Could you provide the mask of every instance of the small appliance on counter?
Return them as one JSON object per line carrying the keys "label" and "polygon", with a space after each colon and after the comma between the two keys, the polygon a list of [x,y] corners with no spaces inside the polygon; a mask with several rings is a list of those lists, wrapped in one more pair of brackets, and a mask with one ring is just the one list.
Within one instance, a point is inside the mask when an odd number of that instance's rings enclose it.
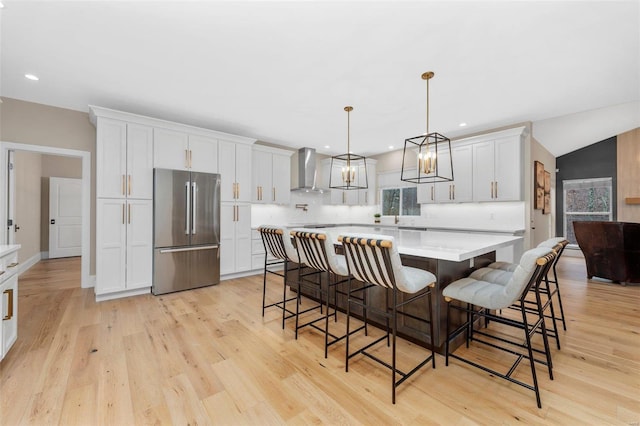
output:
{"label": "small appliance on counter", "polygon": [[220,234],[220,175],[185,171],[180,170],[154,169],[154,244],[152,293],[156,295],[217,284],[220,280],[220,258],[219,254]]}

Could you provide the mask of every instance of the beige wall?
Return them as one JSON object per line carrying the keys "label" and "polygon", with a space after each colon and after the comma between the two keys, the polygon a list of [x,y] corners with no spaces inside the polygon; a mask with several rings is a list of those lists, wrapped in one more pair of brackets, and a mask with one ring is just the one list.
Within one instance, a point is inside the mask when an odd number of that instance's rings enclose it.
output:
{"label": "beige wall", "polygon": [[14,158],[15,182],[15,209],[14,213],[15,223],[20,228],[15,234],[15,242],[22,245],[18,255],[21,262],[25,262],[35,255],[40,254],[40,244],[41,224],[40,220],[41,202],[41,187],[40,183],[41,173],[41,154],[26,152],[16,152]]}
{"label": "beige wall", "polygon": [[[551,153],[533,138],[531,138],[531,147],[530,145],[531,158],[529,162],[529,178],[526,182],[525,193],[528,194],[531,231],[531,247],[535,247],[541,242],[555,236],[555,227],[556,209],[555,202],[556,180],[556,159]],[[543,210],[534,210],[535,205],[534,200],[535,195],[533,186],[535,169],[533,168],[534,161],[540,161],[544,166],[545,171],[550,172],[551,178],[551,214],[543,214]]]}
{"label": "beige wall", "polygon": [[640,127],[617,136],[617,220],[627,222],[636,222],[640,223],[640,204],[626,204],[625,198],[636,198],[640,197]]}
{"label": "beige wall", "polygon": [[49,251],[49,177],[75,178],[82,178],[82,160],[79,158],[66,157],[49,155],[42,155],[41,170],[41,225],[40,248],[42,252]]}
{"label": "beige wall", "polygon": [[[7,98],[2,98],[0,121],[0,140],[7,142],[12,142],[86,151],[91,153],[91,230],[90,234],[91,245],[90,274],[95,274],[95,186],[96,130],[91,124],[87,113]],[[36,186],[40,191],[41,183],[39,179]],[[38,205],[38,217],[41,210]],[[38,249],[40,246],[40,240],[38,240]]]}

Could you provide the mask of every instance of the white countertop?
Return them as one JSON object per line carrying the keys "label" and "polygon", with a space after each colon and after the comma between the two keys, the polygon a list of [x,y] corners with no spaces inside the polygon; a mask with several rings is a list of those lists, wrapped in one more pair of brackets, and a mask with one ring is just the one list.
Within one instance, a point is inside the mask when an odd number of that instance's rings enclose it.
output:
{"label": "white countertop", "polygon": [[15,244],[11,245],[0,245],[0,257],[1,257],[16,251],[20,249],[22,245],[18,244]]}
{"label": "white countertop", "polygon": [[292,228],[298,230],[304,230],[310,232],[326,232],[337,244],[339,235],[376,234],[393,236],[397,244],[399,253],[408,255],[453,261],[463,261],[501,248],[510,246],[522,240],[524,237],[495,234],[487,234],[467,232],[440,231],[430,230],[425,231],[397,229],[385,227],[368,227],[348,226],[346,227],[314,228]]}

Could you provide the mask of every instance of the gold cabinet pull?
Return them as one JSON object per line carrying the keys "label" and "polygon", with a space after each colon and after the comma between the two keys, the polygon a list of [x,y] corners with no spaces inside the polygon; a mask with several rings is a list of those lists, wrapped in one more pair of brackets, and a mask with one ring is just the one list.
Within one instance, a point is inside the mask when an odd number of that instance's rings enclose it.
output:
{"label": "gold cabinet pull", "polygon": [[452,198],[452,188],[450,184],[449,186],[449,200],[453,199]]}
{"label": "gold cabinet pull", "polygon": [[272,198],[274,202],[276,199],[276,189],[274,186],[272,189]]}
{"label": "gold cabinet pull", "polygon": [[189,150],[189,168],[192,168],[192,150]]}
{"label": "gold cabinet pull", "polygon": [[342,193],[342,203],[345,204],[346,202],[346,198],[344,190]]}
{"label": "gold cabinet pull", "polygon": [[452,199],[455,200],[455,184],[453,184],[452,187],[452,191],[453,195]]}
{"label": "gold cabinet pull", "polygon": [[237,193],[236,198],[239,199],[240,189],[240,184],[238,183],[236,183]]}
{"label": "gold cabinet pull", "polygon": [[122,204],[122,224],[125,224],[125,204]]}
{"label": "gold cabinet pull", "polygon": [[122,195],[126,195],[126,188],[125,190],[126,184],[126,178],[124,174],[122,176]]}
{"label": "gold cabinet pull", "polygon": [[497,200],[498,196],[498,183],[499,182],[495,181],[495,197]]}
{"label": "gold cabinet pull", "polygon": [[3,318],[3,320],[10,320],[13,316],[13,289],[8,289],[3,292],[3,294],[8,294],[8,312]]}
{"label": "gold cabinet pull", "polygon": [[128,224],[131,224],[131,204],[128,204]]}
{"label": "gold cabinet pull", "polygon": [[187,149],[185,149],[185,168],[189,168],[189,153]]}
{"label": "gold cabinet pull", "polygon": [[491,198],[494,198],[494,183],[492,180],[491,185]]}
{"label": "gold cabinet pull", "polygon": [[131,195],[132,182],[132,178],[131,175],[128,175],[128,195]]}
{"label": "gold cabinet pull", "polygon": [[431,189],[431,201],[434,201],[434,186],[432,185],[430,189]]}

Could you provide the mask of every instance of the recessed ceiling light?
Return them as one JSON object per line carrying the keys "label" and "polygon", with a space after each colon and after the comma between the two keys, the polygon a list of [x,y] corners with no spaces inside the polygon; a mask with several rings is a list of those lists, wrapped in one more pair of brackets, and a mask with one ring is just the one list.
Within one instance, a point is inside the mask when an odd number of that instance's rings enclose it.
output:
{"label": "recessed ceiling light", "polygon": [[0,9],[4,8],[4,5],[1,1],[0,4]]}
{"label": "recessed ceiling light", "polygon": [[467,126],[467,123],[463,122],[458,125],[461,127],[463,127]]}
{"label": "recessed ceiling light", "polygon": [[30,79],[28,80],[38,81],[39,79],[36,75],[32,74],[25,74],[25,78]]}
{"label": "recessed ceiling light", "polygon": [[391,145],[387,147],[389,148],[387,149],[391,150],[395,148],[393,147],[395,146]]}
{"label": "recessed ceiling light", "polygon": [[325,149],[329,149],[331,147],[329,145],[325,145],[324,147]]}

